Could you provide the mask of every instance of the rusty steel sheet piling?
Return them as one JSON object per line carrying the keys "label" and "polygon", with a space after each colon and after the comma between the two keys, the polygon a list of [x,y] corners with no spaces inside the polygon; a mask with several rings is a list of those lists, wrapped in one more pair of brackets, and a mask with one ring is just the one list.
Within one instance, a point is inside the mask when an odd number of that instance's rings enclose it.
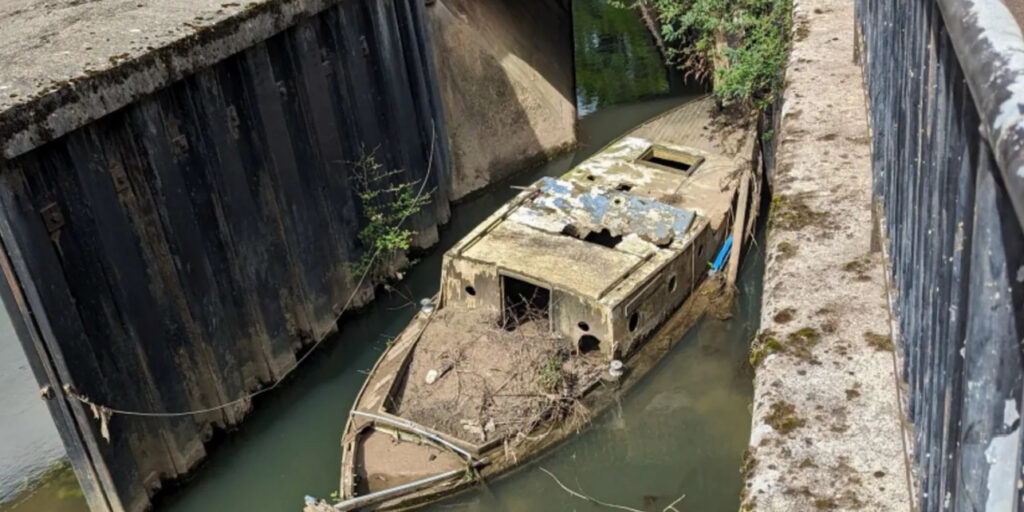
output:
{"label": "rusty steel sheet piling", "polygon": [[[424,247],[437,241],[437,226],[450,216],[445,184],[450,173],[444,119],[421,2],[414,0],[352,0],[343,2],[315,2],[272,7],[259,5],[240,17],[243,28],[210,27],[203,37],[242,33],[242,49],[185,71],[170,73],[152,89],[87,104],[84,89],[138,85],[140,79],[111,70],[46,101],[68,100],[53,110],[60,126],[24,124],[26,112],[6,112],[0,119],[10,135],[0,167],[0,237],[4,250],[0,263],[7,278],[3,298],[38,380],[47,385],[48,402],[91,509],[96,512],[141,511],[164,481],[187,474],[204,456],[213,430],[237,425],[253,406],[247,394],[276,382],[295,366],[299,351],[330,334],[352,295],[357,306],[373,296],[352,269],[362,254],[356,234],[365,224],[349,174],[351,164],[369,152],[401,182],[423,182],[433,201],[405,225],[419,234],[414,243]],[[75,127],[66,112],[82,113]],[[77,396],[105,407],[93,410]],[[142,413],[129,416],[106,408]],[[266,28],[259,38],[252,27]]]}

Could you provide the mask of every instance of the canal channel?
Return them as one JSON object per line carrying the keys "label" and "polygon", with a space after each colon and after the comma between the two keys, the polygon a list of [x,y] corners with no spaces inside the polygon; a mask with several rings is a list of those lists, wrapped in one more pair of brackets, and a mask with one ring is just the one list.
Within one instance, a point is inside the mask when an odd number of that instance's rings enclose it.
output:
{"label": "canal channel", "polygon": [[[288,384],[256,401],[254,413],[238,431],[218,436],[210,459],[186,482],[161,494],[156,510],[179,512],[231,511],[262,512],[300,510],[303,495],[328,496],[337,486],[341,451],[339,441],[346,414],[369,369],[392,336],[399,332],[415,312],[414,302],[437,291],[442,252],[517,192],[512,186],[526,185],[541,176],[559,175],[638,124],[695,96],[667,71],[643,24],[633,12],[613,8],[601,0],[575,2],[578,90],[580,114],[578,150],[493,187],[454,208],[452,222],[443,230],[440,244],[424,255],[392,291],[383,291],[370,307],[345,317],[334,340],[324,344]],[[507,511],[532,510],[589,510],[596,506],[569,495],[538,467],[548,469],[570,487],[601,500],[642,510],[659,510],[684,495],[677,510],[723,511],[737,509],[741,484],[739,470],[750,427],[751,374],[746,363],[749,341],[757,329],[763,268],[762,252],[756,246],[748,255],[741,274],[739,300],[733,317],[725,321],[706,317],[645,380],[591,426],[538,461],[502,479],[438,505],[432,510]],[[5,384],[1,397],[4,433],[15,428],[34,433],[39,449],[17,452],[9,436],[0,437],[0,451],[30,458],[8,467],[0,464],[0,499],[23,483],[25,471],[36,475],[53,461],[59,446],[42,406],[30,406],[24,396],[34,388],[29,383]],[[59,463],[37,484],[0,507],[0,512],[87,512],[70,470]],[[20,353],[0,361],[0,375],[18,376]],[[4,347],[17,346],[12,340],[3,340]],[[13,415],[7,407],[23,404]]]}

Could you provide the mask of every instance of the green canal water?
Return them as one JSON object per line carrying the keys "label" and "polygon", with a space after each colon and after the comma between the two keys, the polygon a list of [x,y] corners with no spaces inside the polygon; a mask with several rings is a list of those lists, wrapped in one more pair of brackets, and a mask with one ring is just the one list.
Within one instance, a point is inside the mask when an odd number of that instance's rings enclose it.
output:
{"label": "green canal water", "polygon": [[[188,480],[161,494],[156,504],[157,512],[280,512],[301,510],[303,495],[327,497],[337,488],[341,450],[339,442],[346,415],[367,372],[392,336],[400,331],[416,311],[410,300],[432,295],[438,288],[442,252],[517,192],[511,186],[528,184],[543,175],[559,175],[640,123],[693,97],[666,72],[646,31],[633,12],[611,8],[601,0],[577,0],[575,9],[580,113],[580,149],[499,185],[455,208],[452,222],[444,229],[439,245],[420,259],[394,293],[382,292],[373,305],[342,320],[338,336],[323,345],[289,383],[256,401],[254,412],[241,428],[216,440],[208,460]],[[504,511],[597,510],[597,506],[570,496],[539,468],[550,470],[566,485],[604,501],[643,510],[659,511],[684,494],[676,508],[680,511],[732,511],[738,508],[741,483],[739,470],[750,427],[751,376],[745,363],[749,342],[757,328],[763,268],[763,257],[757,248],[748,254],[741,273],[739,302],[732,320],[703,319],[640,384],[593,424],[534,463],[500,479],[434,506],[430,510]],[[71,472],[59,467],[31,491],[0,507],[0,512],[88,512]]]}

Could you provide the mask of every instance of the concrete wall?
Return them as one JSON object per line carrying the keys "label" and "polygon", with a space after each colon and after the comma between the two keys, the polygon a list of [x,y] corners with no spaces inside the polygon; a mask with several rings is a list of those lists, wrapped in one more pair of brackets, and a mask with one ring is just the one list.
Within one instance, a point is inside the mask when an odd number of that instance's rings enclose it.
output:
{"label": "concrete wall", "polygon": [[444,105],[453,164],[449,193],[451,199],[458,199],[531,164],[540,162],[576,144],[576,118],[571,3],[566,0],[438,0],[427,8],[438,81]]}

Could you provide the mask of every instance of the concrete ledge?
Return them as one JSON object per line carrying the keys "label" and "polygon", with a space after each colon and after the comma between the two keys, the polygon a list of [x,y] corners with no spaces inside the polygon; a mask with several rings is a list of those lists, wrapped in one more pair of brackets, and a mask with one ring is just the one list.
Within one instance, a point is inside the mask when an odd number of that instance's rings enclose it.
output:
{"label": "concrete ledge", "polygon": [[305,17],[316,14],[340,0],[262,0],[237,2],[229,0],[93,0],[0,0],[0,84],[0,151],[5,159],[13,158],[129,104],[143,96],[270,37]]}
{"label": "concrete ledge", "polygon": [[876,510],[912,510],[884,275],[881,254],[872,252],[870,140],[860,68],[854,63],[854,5],[847,0],[798,1],[795,24],[795,39],[788,67],[769,227],[761,331],[751,350],[756,370],[752,433],[744,471],[745,484],[742,511]]}

